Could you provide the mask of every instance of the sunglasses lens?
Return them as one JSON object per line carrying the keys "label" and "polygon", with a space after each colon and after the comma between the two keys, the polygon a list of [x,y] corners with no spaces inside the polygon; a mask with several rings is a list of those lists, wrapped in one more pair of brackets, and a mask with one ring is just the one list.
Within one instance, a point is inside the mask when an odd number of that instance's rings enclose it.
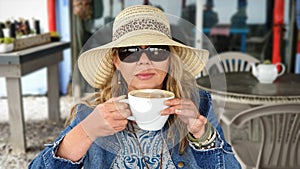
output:
{"label": "sunglasses lens", "polygon": [[133,53],[127,53],[123,55],[127,57],[123,57],[123,61],[122,59],[119,59],[123,62],[130,63],[137,62],[139,60],[142,53],[141,52],[137,52]]}
{"label": "sunglasses lens", "polygon": [[149,59],[156,62],[160,62],[165,60],[169,57],[170,53],[169,48],[168,46],[156,46],[149,48],[149,49],[146,53]]}
{"label": "sunglasses lens", "polygon": [[135,51],[137,50],[130,50],[133,48],[119,48],[118,51],[118,55],[121,61],[124,62],[130,63],[135,62],[136,59],[140,59],[138,58],[140,57],[136,58],[137,57]]}
{"label": "sunglasses lens", "polygon": [[120,59],[122,62],[131,63],[139,61],[140,58],[143,53],[146,53],[147,57],[152,61],[159,62],[166,60],[169,56],[170,54],[169,50],[170,51],[168,46],[151,46],[145,49],[142,49],[138,47],[134,47],[120,48],[118,50],[118,55]]}

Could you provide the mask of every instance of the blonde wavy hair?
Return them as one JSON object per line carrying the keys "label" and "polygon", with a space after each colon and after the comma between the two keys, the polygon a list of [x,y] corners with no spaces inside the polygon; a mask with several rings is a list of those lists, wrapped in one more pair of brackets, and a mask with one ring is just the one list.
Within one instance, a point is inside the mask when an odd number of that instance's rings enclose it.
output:
{"label": "blonde wavy hair", "polygon": [[[169,71],[163,83],[163,89],[173,92],[177,98],[186,98],[191,99],[198,108],[200,100],[196,83],[195,77],[193,77],[191,73],[184,69],[184,64],[178,56],[176,55],[178,48],[174,47],[170,47],[171,54],[170,59]],[[87,105],[88,107],[95,108],[99,104],[103,103],[113,97],[116,97],[127,94],[127,85],[125,81],[118,71],[114,68],[113,72],[106,82],[105,87],[97,92],[93,93],[86,97],[82,99],[81,103]],[[174,129],[179,133],[179,137],[180,141],[179,146],[179,153],[183,154],[188,143],[186,136],[188,132],[187,129],[186,124],[177,119],[177,115],[171,115],[167,122],[169,126],[173,125]],[[66,124],[70,123],[76,116],[75,105],[72,109],[69,117]],[[173,145],[175,144],[174,138],[174,130],[168,130],[167,139],[172,141]],[[111,52],[112,56],[116,57],[116,49],[112,49]],[[121,84],[117,83],[121,81]]]}

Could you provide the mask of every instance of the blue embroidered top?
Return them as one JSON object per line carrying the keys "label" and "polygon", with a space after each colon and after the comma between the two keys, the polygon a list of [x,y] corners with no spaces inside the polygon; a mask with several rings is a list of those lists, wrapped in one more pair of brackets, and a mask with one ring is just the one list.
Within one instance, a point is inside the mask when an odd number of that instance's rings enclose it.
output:
{"label": "blue embroidered top", "polygon": [[144,168],[148,166],[148,168],[160,168],[160,164],[165,168],[175,168],[174,164],[172,160],[169,152],[165,144],[167,143],[160,141],[163,140],[163,135],[161,131],[147,131],[139,129],[135,125],[135,133],[124,133],[119,136],[121,136],[120,143],[123,147],[119,153],[113,161],[111,168],[118,169],[140,168]]}
{"label": "blue embroidered top", "polygon": [[170,144],[166,141],[166,132],[164,132],[165,128],[159,131],[145,131],[140,129],[136,126],[133,127],[136,132],[125,131],[119,132],[114,135],[105,137],[99,138],[92,144],[84,157],[76,163],[72,161],[58,157],[56,153],[61,141],[70,130],[79,123],[81,119],[87,116],[93,109],[89,108],[84,105],[79,105],[76,110],[85,110],[82,112],[77,113],[76,117],[73,121],[60,135],[52,144],[47,145],[43,151],[29,164],[29,168],[57,169],[61,168],[65,169],[72,168],[81,168],[90,169],[99,168],[104,169],[109,168],[113,169],[140,168],[174,168],[197,169],[208,169],[212,168],[225,169],[237,169],[242,168],[236,159],[230,145],[225,141],[223,132],[218,122],[218,120],[213,110],[211,97],[209,93],[205,91],[200,91],[199,93],[201,97],[200,103],[199,112],[206,117],[213,127],[217,128],[217,135],[215,148],[204,150],[199,150],[193,147],[191,144],[186,148],[185,153],[181,154],[178,153],[178,144],[174,145]]}

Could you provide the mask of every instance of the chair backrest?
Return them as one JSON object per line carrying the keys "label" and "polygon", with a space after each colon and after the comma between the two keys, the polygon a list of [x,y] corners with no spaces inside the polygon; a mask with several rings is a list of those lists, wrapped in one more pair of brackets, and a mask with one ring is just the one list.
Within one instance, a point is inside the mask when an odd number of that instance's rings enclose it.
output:
{"label": "chair backrest", "polygon": [[[217,73],[230,72],[239,72],[250,71],[251,65],[253,63],[259,63],[260,61],[254,57],[248,54],[240,52],[235,51],[232,51],[228,52],[224,52],[214,56],[210,58],[209,59],[206,65],[205,69],[202,73],[202,75],[207,75],[209,71],[210,74],[213,71],[217,71]],[[213,68],[217,70],[212,70]]]}
{"label": "chair backrest", "polygon": [[266,105],[253,108],[242,112],[238,114],[231,120],[231,124],[233,124],[240,127],[247,122],[254,119],[259,119],[261,132],[261,144],[257,162],[256,164],[256,168],[285,168],[289,169],[294,168],[300,168],[300,104],[279,104],[275,105]]}

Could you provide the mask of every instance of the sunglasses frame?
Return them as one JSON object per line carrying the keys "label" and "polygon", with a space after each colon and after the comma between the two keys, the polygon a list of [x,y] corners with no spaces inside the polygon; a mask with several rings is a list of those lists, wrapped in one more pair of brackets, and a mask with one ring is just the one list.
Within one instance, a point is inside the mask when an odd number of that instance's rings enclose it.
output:
{"label": "sunglasses frame", "polygon": [[116,52],[118,56],[121,61],[127,63],[131,63],[138,62],[143,53],[147,53],[146,54],[149,60],[156,62],[160,62],[164,61],[168,59],[170,55],[170,47],[166,45],[151,45],[144,49],[139,46],[134,46],[119,48],[116,51]]}

